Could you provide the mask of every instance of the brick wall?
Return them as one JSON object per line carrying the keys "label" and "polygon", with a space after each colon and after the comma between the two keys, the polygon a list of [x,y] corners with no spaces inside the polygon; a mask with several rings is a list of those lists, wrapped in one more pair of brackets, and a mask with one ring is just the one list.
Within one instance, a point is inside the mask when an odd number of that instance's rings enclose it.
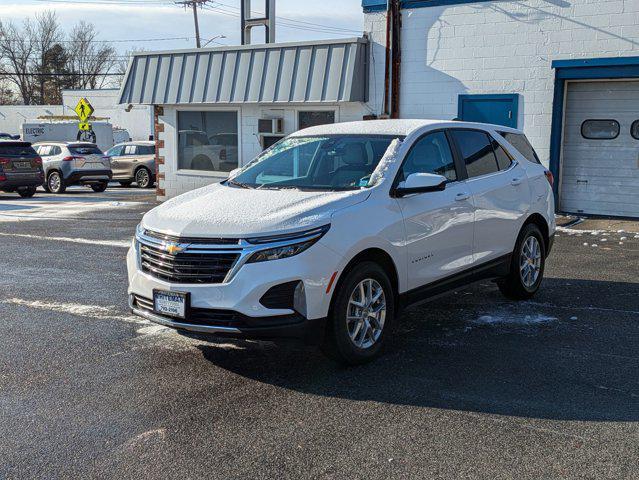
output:
{"label": "brick wall", "polygon": [[[639,0],[529,0],[482,2],[460,5],[408,9],[402,10],[402,77],[400,110],[402,118],[422,118],[451,119],[457,115],[458,94],[489,93],[521,93],[518,125],[525,130],[544,162],[548,162],[554,81],[554,73],[550,63],[556,59],[632,56],[639,55]],[[385,13],[370,13],[365,15],[365,30],[370,32],[373,45],[371,51],[370,108],[380,113],[383,94],[385,29]]]}

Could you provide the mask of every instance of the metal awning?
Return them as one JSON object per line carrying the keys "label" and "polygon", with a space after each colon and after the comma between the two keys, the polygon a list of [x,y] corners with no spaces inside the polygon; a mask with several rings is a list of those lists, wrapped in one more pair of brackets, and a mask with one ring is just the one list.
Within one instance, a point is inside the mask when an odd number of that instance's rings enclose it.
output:
{"label": "metal awning", "polygon": [[354,38],[318,42],[288,43],[159,52],[146,52],[132,54],[120,94],[120,104],[203,104],[311,102],[365,102],[367,98],[367,40],[363,38]]}

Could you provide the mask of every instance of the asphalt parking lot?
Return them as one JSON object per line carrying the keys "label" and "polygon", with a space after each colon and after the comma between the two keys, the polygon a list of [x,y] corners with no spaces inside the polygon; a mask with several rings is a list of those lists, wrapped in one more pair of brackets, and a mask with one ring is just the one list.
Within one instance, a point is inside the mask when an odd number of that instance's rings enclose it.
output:
{"label": "asphalt parking lot", "polygon": [[532,301],[518,304],[506,301],[492,284],[483,284],[451,294],[405,313],[386,356],[370,366],[341,368],[311,349],[296,345],[244,342],[201,343],[128,315],[124,258],[127,246],[143,213],[155,204],[152,192],[114,187],[101,195],[79,187],[57,197],[40,192],[31,200],[0,194],[0,478],[194,478],[204,476],[211,478],[637,478],[639,460],[639,224],[628,223],[623,229],[605,228],[587,221],[559,232],[541,293]]}

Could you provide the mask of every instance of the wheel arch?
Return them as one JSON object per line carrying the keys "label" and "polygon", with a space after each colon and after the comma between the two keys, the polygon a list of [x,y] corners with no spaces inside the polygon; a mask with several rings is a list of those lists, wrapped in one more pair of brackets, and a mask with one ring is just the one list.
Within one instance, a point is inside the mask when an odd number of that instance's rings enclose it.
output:
{"label": "wheel arch", "polygon": [[348,273],[357,265],[363,262],[368,261],[376,263],[385,271],[388,276],[395,295],[395,311],[398,312],[399,300],[399,274],[396,266],[390,254],[381,248],[375,247],[370,247],[356,254],[346,265],[339,274],[338,278],[334,285],[329,308],[330,313],[333,308],[336,295],[335,294],[341,286]]}
{"label": "wheel arch", "polygon": [[549,235],[549,226],[545,218],[541,214],[537,213],[533,213],[527,218],[522,227],[520,231],[528,225],[533,224],[537,226],[540,230],[542,234],[544,242],[545,250],[547,253],[550,240]]}

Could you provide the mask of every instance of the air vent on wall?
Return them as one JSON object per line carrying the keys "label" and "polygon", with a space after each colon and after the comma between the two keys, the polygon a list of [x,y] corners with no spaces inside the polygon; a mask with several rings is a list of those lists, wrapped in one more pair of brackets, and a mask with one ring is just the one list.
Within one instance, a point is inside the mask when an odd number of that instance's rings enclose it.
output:
{"label": "air vent on wall", "polygon": [[283,118],[276,118],[274,119],[258,119],[258,133],[263,134],[279,134],[283,133]]}

